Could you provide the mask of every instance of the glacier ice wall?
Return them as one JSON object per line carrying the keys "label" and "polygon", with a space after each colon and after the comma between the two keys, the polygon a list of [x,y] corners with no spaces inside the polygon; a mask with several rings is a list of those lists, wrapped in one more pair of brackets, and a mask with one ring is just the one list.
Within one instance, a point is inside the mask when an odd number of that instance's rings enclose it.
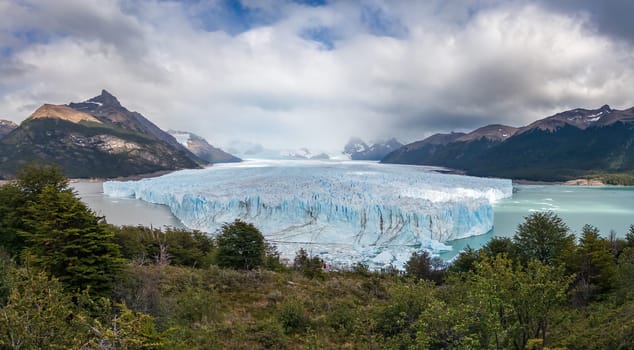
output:
{"label": "glacier ice wall", "polygon": [[226,222],[239,218],[255,224],[270,242],[275,243],[283,257],[292,259],[296,251],[302,247],[334,264],[346,265],[359,261],[367,263],[374,269],[390,265],[400,268],[413,252],[422,249],[437,251],[449,248],[442,243],[446,241],[489,232],[493,224],[493,202],[512,195],[512,185],[510,180],[471,177],[436,173],[425,167],[357,162],[303,161],[252,161],[244,163],[220,165],[201,170],[183,170],[160,177],[124,182],[110,181],[103,184],[105,194],[120,197],[133,197],[154,203],[167,205],[175,215],[188,227],[214,233]]}

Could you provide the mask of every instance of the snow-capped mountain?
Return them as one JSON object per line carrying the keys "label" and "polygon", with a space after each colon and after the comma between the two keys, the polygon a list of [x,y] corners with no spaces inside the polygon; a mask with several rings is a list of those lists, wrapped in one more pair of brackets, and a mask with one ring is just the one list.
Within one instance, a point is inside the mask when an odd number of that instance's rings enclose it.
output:
{"label": "snow-capped mountain", "polygon": [[368,143],[365,142],[361,139],[356,137],[352,137],[345,146],[343,153],[348,156],[353,160],[381,160],[389,153],[398,149],[404,145],[394,138],[391,138],[387,140],[379,140]]}
{"label": "snow-capped mountain", "polygon": [[184,146],[191,152],[203,160],[212,163],[223,163],[240,162],[241,159],[218,148],[211,145],[203,138],[190,132],[183,131],[169,130],[168,133],[174,137],[178,142]]}
{"label": "snow-capped mountain", "polygon": [[461,170],[470,175],[503,177],[542,181],[564,181],[588,177],[598,177],[619,183],[621,174],[631,174],[634,169],[634,107],[623,110],[612,109],[608,104],[596,109],[578,108],[558,113],[519,128],[496,124],[483,127],[468,134],[437,134],[426,139],[409,144],[387,155],[381,162],[441,166]]}
{"label": "snow-capped mountain", "polygon": [[265,147],[260,144],[244,141],[233,141],[225,148],[229,152],[243,159],[256,159],[279,160],[344,160],[349,158],[343,157],[335,152],[329,152],[321,150],[314,150],[304,147],[296,149],[284,149],[280,150],[276,149],[270,149]]}
{"label": "snow-capped mountain", "polygon": [[16,128],[18,127],[18,125],[11,121],[5,120],[1,120],[0,118],[0,139],[2,138],[12,131]]}

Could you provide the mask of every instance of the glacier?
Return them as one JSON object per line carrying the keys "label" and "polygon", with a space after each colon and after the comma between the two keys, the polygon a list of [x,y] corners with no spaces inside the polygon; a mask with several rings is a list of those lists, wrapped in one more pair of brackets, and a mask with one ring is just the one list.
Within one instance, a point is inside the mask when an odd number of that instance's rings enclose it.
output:
{"label": "glacier", "polygon": [[373,162],[347,161],[281,161],[269,160],[217,165],[204,169],[178,171],[159,177],[130,181],[109,181],[103,183],[104,194],[114,197],[132,197],[153,203],[166,205],[185,226],[216,235],[223,224],[239,218],[256,225],[268,241],[276,245],[282,258],[292,260],[300,247],[320,257],[333,266],[349,266],[357,262],[366,263],[372,270],[392,266],[400,270],[412,253],[424,249],[434,252],[452,249],[444,243],[451,240],[487,233],[493,226],[493,203],[512,194],[511,180],[473,177],[439,173],[432,167],[380,164]]}

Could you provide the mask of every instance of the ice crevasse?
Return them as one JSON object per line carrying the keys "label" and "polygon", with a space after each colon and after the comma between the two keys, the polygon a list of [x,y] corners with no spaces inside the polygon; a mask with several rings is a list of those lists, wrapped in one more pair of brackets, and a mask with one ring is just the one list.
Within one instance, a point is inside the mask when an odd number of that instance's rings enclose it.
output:
{"label": "ice crevasse", "polygon": [[241,219],[253,223],[260,229],[266,238],[277,246],[283,258],[291,259],[299,248],[303,248],[334,265],[348,265],[358,262],[368,263],[373,269],[391,265],[400,269],[412,252],[424,249],[436,252],[447,248],[445,241],[487,233],[493,226],[493,202],[512,195],[511,180],[472,177],[437,173],[426,167],[378,164],[363,162],[293,161],[251,161],[244,163],[221,165],[199,170],[183,170],[159,177],[126,182],[110,181],[103,184],[105,194],[116,197],[132,197],[153,203],[166,205],[188,227],[215,234],[225,222]]}

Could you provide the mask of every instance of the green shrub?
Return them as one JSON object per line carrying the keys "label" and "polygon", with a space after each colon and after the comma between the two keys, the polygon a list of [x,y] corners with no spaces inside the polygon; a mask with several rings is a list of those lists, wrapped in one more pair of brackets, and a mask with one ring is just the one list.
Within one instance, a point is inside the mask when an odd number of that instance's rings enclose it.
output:
{"label": "green shrub", "polygon": [[283,303],[278,314],[278,319],[286,333],[297,333],[304,332],[310,325],[310,319],[302,302],[294,299]]}
{"label": "green shrub", "polygon": [[218,251],[217,252],[217,264],[222,267],[244,270],[256,269],[264,264],[266,246],[262,233],[253,225],[236,219],[232,224],[227,223],[223,225],[221,234],[217,238]]}

